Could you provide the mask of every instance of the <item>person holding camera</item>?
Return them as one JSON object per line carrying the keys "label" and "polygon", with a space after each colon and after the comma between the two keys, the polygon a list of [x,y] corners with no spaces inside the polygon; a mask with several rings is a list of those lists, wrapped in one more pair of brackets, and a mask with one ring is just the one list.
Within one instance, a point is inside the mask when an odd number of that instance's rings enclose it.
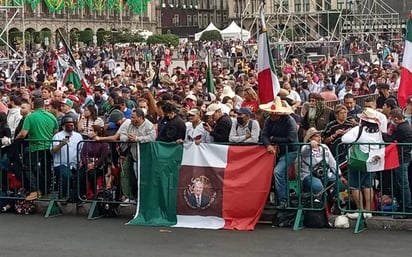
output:
{"label": "person holding camera", "polygon": [[301,165],[301,178],[303,185],[303,190],[306,192],[310,192],[313,194],[318,194],[324,190],[324,183],[327,179],[329,185],[336,181],[336,176],[338,175],[341,183],[347,184],[346,179],[342,176],[341,171],[336,169],[336,161],[327,145],[321,143],[321,131],[316,130],[316,128],[312,127],[307,132],[304,139],[304,143],[309,143],[309,145],[304,145],[301,150],[301,156],[302,160]]}

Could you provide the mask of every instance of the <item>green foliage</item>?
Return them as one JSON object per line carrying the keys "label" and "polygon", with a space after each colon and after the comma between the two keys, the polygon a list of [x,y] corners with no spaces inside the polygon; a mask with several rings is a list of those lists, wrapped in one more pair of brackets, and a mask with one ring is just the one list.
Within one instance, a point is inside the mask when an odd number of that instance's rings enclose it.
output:
{"label": "green foliage", "polygon": [[212,31],[207,31],[203,32],[200,38],[200,41],[220,41],[222,40],[222,36],[219,31],[215,30],[210,30]]}
{"label": "green foliage", "polygon": [[179,42],[179,38],[177,35],[171,34],[166,34],[162,35],[155,35],[149,36],[147,40],[146,39],[147,44],[159,44],[172,45],[176,47],[178,46]]}
{"label": "green foliage", "polygon": [[98,45],[102,45],[107,43],[112,42],[113,38],[113,33],[110,31],[97,31],[96,35],[97,37],[97,43]]}
{"label": "green foliage", "polygon": [[78,34],[78,41],[88,44],[92,42],[93,38],[93,32],[90,30],[85,30],[83,31],[79,31]]}
{"label": "green foliage", "polygon": [[32,33],[32,42],[36,44],[40,44],[44,43],[44,39],[47,37],[48,37],[50,42],[52,35],[53,34],[49,31],[35,31],[33,32]]}
{"label": "green foliage", "polygon": [[129,31],[125,31],[121,32],[113,32],[113,43],[128,43],[143,42],[144,40],[141,36],[136,33],[128,32]]}
{"label": "green foliage", "polygon": [[32,41],[32,39],[30,33],[31,32],[25,32],[24,35],[24,42],[23,39],[23,32],[17,31],[13,32],[10,32],[9,35],[9,42],[11,42],[15,46],[24,44],[29,46]]}

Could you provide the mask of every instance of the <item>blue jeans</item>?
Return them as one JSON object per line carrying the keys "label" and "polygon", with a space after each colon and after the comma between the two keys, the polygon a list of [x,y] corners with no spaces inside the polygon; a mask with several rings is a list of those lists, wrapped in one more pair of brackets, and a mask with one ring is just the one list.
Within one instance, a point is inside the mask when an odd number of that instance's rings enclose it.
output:
{"label": "blue jeans", "polygon": [[70,196],[69,192],[70,188],[70,179],[72,175],[71,170],[69,167],[62,165],[60,166],[54,167],[54,170],[56,174],[57,179],[59,186],[59,191],[60,189],[59,196],[64,197]]}
{"label": "blue jeans", "polygon": [[294,164],[294,162],[297,157],[297,152],[290,152],[286,154],[281,156],[277,161],[274,171],[275,181],[276,193],[278,201],[287,201],[288,197],[288,167]]}
{"label": "blue jeans", "polygon": [[411,203],[411,195],[409,182],[408,177],[408,167],[409,163],[403,163],[396,169],[394,174],[395,176],[394,180],[396,183],[397,188],[398,186],[399,192],[398,201],[402,202],[404,207],[410,207]]}
{"label": "blue jeans", "polygon": [[[313,194],[317,194],[323,190],[324,190],[323,181],[320,179],[316,177],[308,175],[303,180],[303,188],[304,192],[312,192]],[[337,175],[333,174],[328,178],[328,185],[329,185],[336,182],[336,176]],[[339,189],[341,192],[345,190],[346,189],[346,185],[342,184],[339,180]],[[333,187],[335,191],[337,190],[337,186],[335,184]]]}

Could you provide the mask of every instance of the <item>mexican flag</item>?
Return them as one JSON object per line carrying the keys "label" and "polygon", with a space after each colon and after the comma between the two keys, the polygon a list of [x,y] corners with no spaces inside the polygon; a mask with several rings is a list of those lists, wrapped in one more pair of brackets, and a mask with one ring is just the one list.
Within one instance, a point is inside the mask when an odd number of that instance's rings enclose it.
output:
{"label": "mexican flag", "polygon": [[195,228],[253,230],[261,215],[267,199],[271,183],[274,164],[274,156],[267,153],[265,148],[261,146],[235,146],[212,144],[187,144],[183,146],[172,143],[153,142],[139,145],[138,172],[138,199],[136,215],[128,224],[141,225],[186,227]]}
{"label": "mexican flag", "polygon": [[260,103],[264,104],[274,100],[280,90],[280,86],[279,81],[277,77],[271,51],[265,22],[265,18],[263,12],[263,6],[261,9],[261,32],[259,36],[258,49],[258,79],[259,89],[258,87]]}
{"label": "mexican flag", "polygon": [[384,147],[377,150],[370,151],[368,155],[368,159],[366,161],[366,170],[369,172],[373,172],[386,170],[395,169],[399,167],[400,165],[399,161],[397,145],[396,143],[392,143],[392,144],[387,145]]}
{"label": "mexican flag", "polygon": [[400,85],[398,91],[398,101],[401,107],[405,107],[408,97],[412,95],[412,12],[411,10],[407,23],[407,27],[405,41],[404,51],[402,65],[401,70]]}

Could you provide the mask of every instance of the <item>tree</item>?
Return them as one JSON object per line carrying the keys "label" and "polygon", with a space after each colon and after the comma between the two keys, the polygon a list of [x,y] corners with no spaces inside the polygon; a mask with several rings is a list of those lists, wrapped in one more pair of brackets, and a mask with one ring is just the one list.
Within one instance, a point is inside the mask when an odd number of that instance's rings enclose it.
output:
{"label": "tree", "polygon": [[179,38],[177,35],[171,34],[166,34],[162,35],[153,35],[149,36],[147,40],[146,39],[147,44],[159,44],[172,45],[176,47],[178,46],[179,42]]}
{"label": "tree", "polygon": [[220,32],[217,30],[210,30],[212,31],[207,31],[203,32],[200,38],[200,41],[220,41],[222,40],[222,36]]}

